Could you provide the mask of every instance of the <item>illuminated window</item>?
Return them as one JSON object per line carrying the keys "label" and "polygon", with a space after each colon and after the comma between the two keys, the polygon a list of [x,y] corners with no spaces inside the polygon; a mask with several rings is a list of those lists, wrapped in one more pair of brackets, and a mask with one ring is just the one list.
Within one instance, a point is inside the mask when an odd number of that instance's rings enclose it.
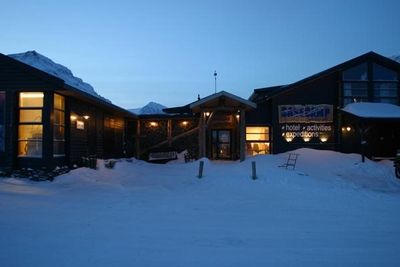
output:
{"label": "illuminated window", "polygon": [[5,94],[6,96],[5,92],[0,92],[0,151],[4,151],[5,149]]}
{"label": "illuminated window", "polygon": [[54,120],[53,127],[54,125],[53,134],[53,154],[56,156],[60,156],[65,155],[65,99],[62,95],[54,94]]}
{"label": "illuminated window", "polygon": [[269,127],[256,127],[248,126],[250,127],[246,127],[246,155],[268,154],[270,154],[270,138]]}
{"label": "illuminated window", "polygon": [[18,137],[18,156],[25,156],[42,157],[43,126],[42,122],[43,102],[44,94],[40,92],[24,92],[19,94],[19,114]]}

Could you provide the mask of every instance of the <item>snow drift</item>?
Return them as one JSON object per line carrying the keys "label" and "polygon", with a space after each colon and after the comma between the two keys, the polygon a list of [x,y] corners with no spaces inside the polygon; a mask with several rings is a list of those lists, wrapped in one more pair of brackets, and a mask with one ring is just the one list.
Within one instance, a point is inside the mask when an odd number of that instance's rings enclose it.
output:
{"label": "snow drift", "polygon": [[[279,166],[286,162],[287,154],[253,156],[242,162],[211,161],[203,157],[204,166],[203,179],[197,179],[199,161],[184,164],[181,158],[167,165],[151,164],[133,159],[118,161],[112,169],[105,168],[103,160],[99,160],[97,169],[80,168],[58,177],[52,182],[34,182],[22,179],[0,178],[0,243],[1,247],[0,260],[3,266],[186,266],[358,266],[400,266],[400,260],[400,180],[395,178],[392,162],[386,161],[378,163],[367,160],[362,164],[360,155],[304,149],[294,151],[300,154],[295,170],[287,170]],[[251,164],[256,162],[257,180],[251,179]]]}

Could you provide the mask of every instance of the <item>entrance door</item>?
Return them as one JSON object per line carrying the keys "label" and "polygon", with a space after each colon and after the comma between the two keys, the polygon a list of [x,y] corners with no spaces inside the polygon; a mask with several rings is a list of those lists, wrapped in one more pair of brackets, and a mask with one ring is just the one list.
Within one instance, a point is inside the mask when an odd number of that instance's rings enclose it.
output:
{"label": "entrance door", "polygon": [[231,131],[229,130],[213,130],[212,133],[212,158],[215,159],[230,159],[231,157]]}

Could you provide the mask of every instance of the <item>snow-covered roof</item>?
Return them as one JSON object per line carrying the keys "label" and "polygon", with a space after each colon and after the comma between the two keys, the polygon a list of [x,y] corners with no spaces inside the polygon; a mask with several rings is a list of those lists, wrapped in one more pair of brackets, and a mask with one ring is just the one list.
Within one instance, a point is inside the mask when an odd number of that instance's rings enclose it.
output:
{"label": "snow-covered roof", "polygon": [[65,84],[85,92],[101,99],[104,101],[111,103],[111,101],[103,97],[96,93],[93,87],[79,78],[74,76],[72,72],[68,68],[64,66],[54,62],[50,59],[40,54],[35,51],[27,51],[29,52],[7,55],[10,57],[37,69],[64,80]]}
{"label": "snow-covered roof", "polygon": [[342,109],[341,110],[345,112],[349,113],[361,118],[400,118],[400,107],[396,105],[385,103],[379,103],[362,102],[358,103],[351,103]]}

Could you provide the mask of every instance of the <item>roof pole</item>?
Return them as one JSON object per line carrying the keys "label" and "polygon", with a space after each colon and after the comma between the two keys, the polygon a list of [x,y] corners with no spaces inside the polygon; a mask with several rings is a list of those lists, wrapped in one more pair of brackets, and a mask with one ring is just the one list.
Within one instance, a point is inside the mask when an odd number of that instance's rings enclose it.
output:
{"label": "roof pole", "polygon": [[215,94],[217,90],[217,82],[216,84],[217,78],[217,73],[218,72],[214,71],[215,83]]}

